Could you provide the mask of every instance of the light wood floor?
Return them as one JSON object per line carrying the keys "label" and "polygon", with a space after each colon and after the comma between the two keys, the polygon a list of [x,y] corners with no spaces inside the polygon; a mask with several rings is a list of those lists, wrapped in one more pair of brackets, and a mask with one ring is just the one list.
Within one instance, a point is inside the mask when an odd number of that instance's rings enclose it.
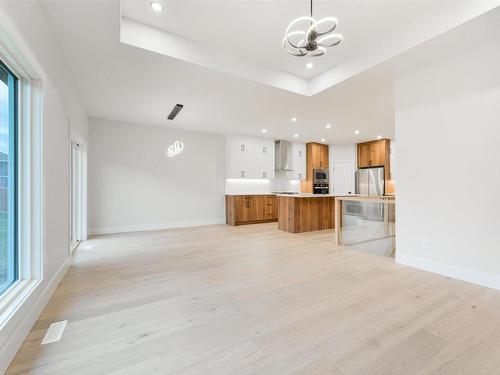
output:
{"label": "light wood floor", "polygon": [[[500,374],[500,293],[495,291],[395,264],[392,259],[335,247],[332,231],[298,234],[279,233],[273,223],[239,227],[217,226],[106,236],[89,240],[76,254],[74,263],[16,357],[7,374],[166,374],[297,374],[331,375],[450,374],[491,375]],[[61,341],[43,346],[39,345],[50,323],[66,319],[70,320]]]}

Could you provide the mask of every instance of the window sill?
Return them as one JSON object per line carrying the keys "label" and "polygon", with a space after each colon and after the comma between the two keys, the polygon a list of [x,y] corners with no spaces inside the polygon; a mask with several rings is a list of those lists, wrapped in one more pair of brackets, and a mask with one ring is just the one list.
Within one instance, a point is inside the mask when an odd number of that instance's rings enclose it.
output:
{"label": "window sill", "polygon": [[0,329],[1,331],[10,319],[39,284],[41,280],[20,280],[14,284],[6,291],[4,296],[0,300]]}

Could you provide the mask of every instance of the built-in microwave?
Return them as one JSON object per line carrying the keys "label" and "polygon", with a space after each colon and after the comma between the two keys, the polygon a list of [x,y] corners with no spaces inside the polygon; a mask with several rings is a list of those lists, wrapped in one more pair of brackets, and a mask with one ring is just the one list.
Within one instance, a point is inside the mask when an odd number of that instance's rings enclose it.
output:
{"label": "built-in microwave", "polygon": [[313,183],[316,184],[328,184],[329,182],[329,174],[327,169],[313,169]]}

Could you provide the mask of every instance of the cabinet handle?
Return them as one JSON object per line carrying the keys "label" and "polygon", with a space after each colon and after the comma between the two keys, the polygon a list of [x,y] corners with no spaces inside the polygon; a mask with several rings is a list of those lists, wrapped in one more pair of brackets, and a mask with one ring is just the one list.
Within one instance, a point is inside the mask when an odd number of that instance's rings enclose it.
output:
{"label": "cabinet handle", "polygon": [[302,157],[302,151],[298,151],[298,156],[301,157]]}
{"label": "cabinet handle", "polygon": [[245,145],[243,144],[241,144],[240,149],[241,151],[245,151]]}
{"label": "cabinet handle", "polygon": [[245,171],[242,170],[240,173],[241,177],[245,177]]}
{"label": "cabinet handle", "polygon": [[263,153],[266,153],[267,151],[267,150],[266,146],[263,146]]}
{"label": "cabinet handle", "polygon": [[266,178],[267,174],[267,172],[265,171],[262,172],[262,177],[265,178]]}
{"label": "cabinet handle", "polygon": [[302,173],[299,173],[298,176],[299,180],[302,179]]}

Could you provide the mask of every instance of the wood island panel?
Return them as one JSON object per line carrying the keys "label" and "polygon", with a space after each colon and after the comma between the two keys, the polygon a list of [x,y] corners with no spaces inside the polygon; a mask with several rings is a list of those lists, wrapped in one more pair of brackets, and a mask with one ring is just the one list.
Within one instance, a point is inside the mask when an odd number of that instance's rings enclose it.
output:
{"label": "wood island panel", "polygon": [[312,198],[278,196],[278,205],[279,209],[278,222],[278,229],[292,233],[298,233],[328,229],[334,229],[334,215],[335,197],[310,197]]}

